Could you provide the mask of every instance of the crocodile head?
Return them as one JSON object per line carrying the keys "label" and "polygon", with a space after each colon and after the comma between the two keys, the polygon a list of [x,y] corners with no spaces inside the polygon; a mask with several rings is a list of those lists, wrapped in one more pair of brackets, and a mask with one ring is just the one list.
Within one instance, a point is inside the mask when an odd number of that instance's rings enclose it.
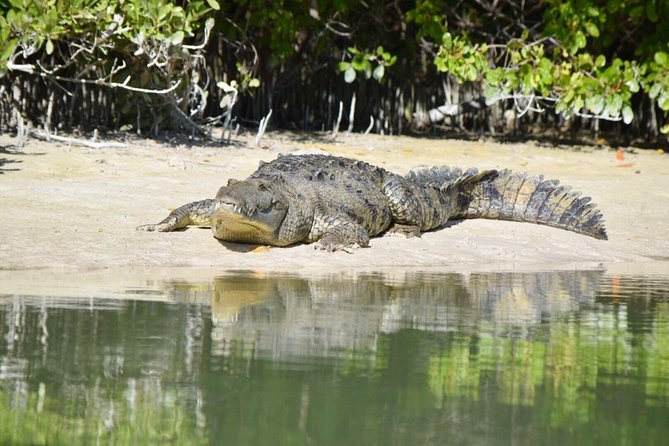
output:
{"label": "crocodile head", "polygon": [[215,237],[221,240],[244,243],[257,244],[283,245],[278,235],[281,226],[288,212],[287,200],[278,186],[279,179],[273,178],[252,178],[242,181],[230,179],[227,186],[221,187],[217,194],[215,201],[215,209],[212,219],[211,226]]}

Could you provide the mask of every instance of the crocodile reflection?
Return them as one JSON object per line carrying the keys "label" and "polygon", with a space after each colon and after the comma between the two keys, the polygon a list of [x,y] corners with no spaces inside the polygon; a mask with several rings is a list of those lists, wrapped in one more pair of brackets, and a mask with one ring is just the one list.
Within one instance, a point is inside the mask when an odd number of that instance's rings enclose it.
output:
{"label": "crocodile reflection", "polygon": [[253,357],[288,361],[309,358],[331,358],[372,359],[378,347],[379,334],[388,334],[404,329],[444,332],[455,331],[476,335],[484,324],[497,335],[524,337],[538,324],[579,309],[581,305],[593,303],[602,271],[573,271],[569,272],[522,273],[438,274],[405,273],[397,275],[375,274],[348,276],[335,275],[309,279],[291,276],[272,276],[265,274],[247,274],[218,278],[211,288],[212,334],[212,353],[226,356],[241,349]]}

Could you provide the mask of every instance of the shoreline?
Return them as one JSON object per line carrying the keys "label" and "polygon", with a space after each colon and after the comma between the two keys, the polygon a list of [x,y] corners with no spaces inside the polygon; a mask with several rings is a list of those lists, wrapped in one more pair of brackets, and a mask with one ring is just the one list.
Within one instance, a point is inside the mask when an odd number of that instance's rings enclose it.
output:
{"label": "shoreline", "polygon": [[[631,269],[669,272],[669,238],[666,234],[666,217],[669,213],[669,156],[654,151],[635,150],[618,160],[614,151],[586,147],[579,151],[545,147],[532,142],[503,144],[485,141],[467,141],[372,135],[340,135],[334,142],[315,134],[272,133],[265,136],[266,148],[254,148],[251,136],[234,146],[203,146],[167,145],[148,140],[131,141],[127,148],[91,149],[32,140],[21,150],[11,148],[13,138],[0,134],[0,146],[5,147],[0,165],[0,232],[0,292],[7,293],[13,280],[37,272],[76,277],[76,272],[99,271],[177,269],[207,270],[216,273],[245,270],[304,273],[401,269],[441,269],[445,271],[520,271],[603,266],[607,270]],[[273,248],[218,242],[208,229],[194,228],[172,233],[149,233],[134,230],[137,225],[157,222],[166,216],[170,209],[195,200],[212,197],[229,177],[244,178],[255,170],[260,160],[271,160],[281,153],[323,153],[357,158],[401,174],[413,168],[436,165],[520,170],[555,178],[592,198],[603,212],[609,236],[608,242],[541,225],[493,220],[464,220],[413,239],[392,235],[372,238],[370,248],[358,249],[353,254],[317,252],[309,245]]]}

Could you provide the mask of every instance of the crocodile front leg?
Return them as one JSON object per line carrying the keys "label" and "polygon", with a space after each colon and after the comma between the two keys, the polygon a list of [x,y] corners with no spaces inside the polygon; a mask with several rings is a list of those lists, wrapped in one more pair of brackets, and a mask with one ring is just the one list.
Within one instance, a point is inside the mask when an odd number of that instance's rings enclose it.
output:
{"label": "crocodile front leg", "polygon": [[340,251],[350,252],[350,250],[360,247],[368,247],[370,238],[366,229],[358,223],[346,218],[337,217],[326,219],[315,225],[315,227],[321,227],[316,232],[322,234],[314,246],[315,249],[325,250],[329,252]]}
{"label": "crocodile front leg", "polygon": [[191,202],[174,210],[163,220],[156,224],[138,225],[137,230],[144,231],[150,231],[169,232],[192,225],[209,227],[211,224],[211,220],[215,207],[215,200],[211,199],[207,199],[199,201]]}

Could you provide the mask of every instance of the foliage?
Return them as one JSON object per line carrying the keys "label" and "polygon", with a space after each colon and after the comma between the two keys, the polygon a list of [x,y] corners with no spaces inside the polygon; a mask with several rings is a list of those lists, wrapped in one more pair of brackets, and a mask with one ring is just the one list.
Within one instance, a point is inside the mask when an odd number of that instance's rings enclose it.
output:
{"label": "foliage", "polygon": [[[620,30],[607,21],[607,17],[620,17],[625,11],[633,23],[640,24],[644,21],[657,22],[657,9],[665,7],[649,1],[643,15],[640,9],[641,1],[622,4],[619,0],[579,2],[551,0],[543,15],[546,26],[542,36],[535,35],[532,41],[527,30],[523,30],[518,37],[496,45],[476,44],[464,36],[453,36],[448,32],[444,34],[434,61],[438,71],[449,73],[462,82],[484,79],[487,85],[485,96],[489,103],[508,98],[525,99],[523,112],[528,110],[543,111],[541,100],[554,104],[555,112],[567,117],[574,115],[615,120],[621,119],[628,125],[634,117],[633,97],[642,90],[664,111],[669,111],[669,58],[665,51],[668,41],[645,38],[634,52],[642,58],[626,60],[613,56],[608,64],[607,57],[602,51],[612,40],[612,35]],[[642,57],[652,53],[651,60]],[[669,132],[669,126],[665,126],[662,131]]]}
{"label": "foliage", "polygon": [[[37,95],[63,94],[53,113],[73,110],[86,103],[99,104],[104,114],[109,109],[111,129],[137,123],[139,127],[175,126],[173,114],[179,115],[176,126],[189,128],[197,123],[214,122],[234,105],[241,118],[252,123],[273,108],[278,125],[320,128],[332,125],[334,112],[331,108],[357,91],[366,101],[356,101],[358,126],[366,129],[371,119],[390,131],[400,131],[420,111],[454,101],[477,100],[482,94],[499,108],[515,107],[517,113],[554,111],[543,119],[565,122],[564,118],[597,118],[625,123],[638,134],[669,132],[669,29],[661,18],[669,16],[669,3],[657,0],[480,0],[472,3],[443,0],[389,1],[320,0],[307,3],[288,0],[204,0],[169,2],[158,0],[62,0],[38,1],[0,0],[0,80],[7,93],[14,81],[25,86],[28,79]],[[43,100],[26,105],[25,96],[11,99],[20,112],[39,122],[63,120],[62,116],[49,117]],[[6,112],[0,90],[0,126]],[[104,101],[90,90],[101,91]],[[81,118],[90,125],[93,118]]]}
{"label": "foliage", "polygon": [[350,54],[352,58],[351,62],[343,61],[338,64],[338,70],[344,73],[344,78],[347,83],[352,83],[356,77],[356,72],[361,72],[367,80],[373,77],[376,81],[381,81],[384,76],[386,67],[392,66],[397,60],[397,56],[392,55],[379,45],[375,52],[358,50],[356,47],[349,47],[346,54]]}
{"label": "foliage", "polygon": [[100,86],[122,91],[128,98],[120,111],[123,121],[132,122],[137,113],[144,109],[144,115],[157,125],[170,116],[157,116],[154,110],[157,105],[167,103],[170,109],[177,109],[191,117],[202,111],[207,99],[202,87],[208,81],[202,67],[201,50],[205,47],[197,41],[208,35],[215,23],[210,14],[219,6],[215,0],[186,2],[183,7],[174,3],[158,1],[151,2],[114,0],[93,1],[87,0],[58,0],[47,2],[29,2],[11,0],[5,5],[6,11],[0,18],[0,34],[3,43],[0,49],[0,69],[40,76],[63,89],[71,96],[76,95],[77,85]]}
{"label": "foliage", "polygon": [[[4,16],[0,16],[0,36],[4,42],[1,62],[6,66],[8,60],[20,56],[27,57],[43,50],[48,56],[56,50],[55,43],[59,41],[70,44],[87,43],[90,50],[96,50],[106,56],[110,50],[126,53],[133,49],[132,55],[138,56],[147,53],[163,53],[170,47],[180,47],[185,37],[193,37],[195,32],[206,24],[203,19],[211,10],[209,4],[217,6],[215,2],[196,1],[187,3],[187,9],[171,3],[112,0],[95,1],[87,0],[59,0],[47,2],[11,0]],[[113,46],[95,46],[96,38],[112,41]],[[179,52],[173,48],[174,56]]]}
{"label": "foliage", "polygon": [[488,60],[486,56],[488,46],[484,44],[479,46],[478,44],[470,45],[467,40],[459,36],[453,37],[450,33],[446,32],[443,36],[441,45],[435,58],[434,62],[438,70],[442,72],[449,72],[459,79],[470,81],[477,81],[480,72],[485,72],[488,66]]}

